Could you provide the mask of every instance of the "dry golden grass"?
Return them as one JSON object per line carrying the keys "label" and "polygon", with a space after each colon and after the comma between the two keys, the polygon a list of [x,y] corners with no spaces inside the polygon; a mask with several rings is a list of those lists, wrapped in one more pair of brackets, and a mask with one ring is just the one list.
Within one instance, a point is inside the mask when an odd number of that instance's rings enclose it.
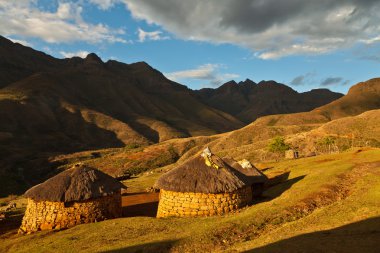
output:
{"label": "dry golden grass", "polygon": [[317,252],[328,250],[338,252],[350,252],[350,248],[363,252],[374,252],[379,241],[374,240],[377,234],[380,214],[380,170],[380,149],[366,149],[361,151],[356,150],[339,154],[326,155],[276,163],[262,164],[261,167],[272,167],[266,173],[273,175],[287,171],[291,172],[288,180],[265,191],[264,198],[254,205],[243,210],[239,213],[220,217],[198,218],[173,218],[159,219],[143,217],[125,218],[78,226],[61,232],[43,232],[21,237],[9,234],[0,237],[0,251],[5,252],[167,252],[216,252],[237,250],[239,252],[256,248],[262,252],[278,252],[278,250],[301,251],[308,251],[315,248]]}

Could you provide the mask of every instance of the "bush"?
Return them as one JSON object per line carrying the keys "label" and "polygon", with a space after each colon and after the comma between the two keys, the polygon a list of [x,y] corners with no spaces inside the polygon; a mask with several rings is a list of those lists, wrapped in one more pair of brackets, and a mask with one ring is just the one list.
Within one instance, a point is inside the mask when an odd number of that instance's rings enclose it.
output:
{"label": "bush", "polygon": [[330,153],[334,150],[335,152],[338,149],[336,143],[336,137],[330,136],[326,136],[324,137],[318,141],[317,145],[322,148],[322,152]]}
{"label": "bush", "polygon": [[268,148],[268,152],[269,151],[276,154],[277,155],[277,159],[284,154],[285,151],[290,149],[291,148],[290,145],[285,142],[285,138],[281,136],[276,136],[276,137],[272,139],[267,148]]}
{"label": "bush", "polygon": [[130,143],[132,144],[128,144],[123,148],[126,150],[128,150],[138,148],[140,147],[140,145],[135,143]]}
{"label": "bush", "polygon": [[276,136],[278,137],[273,138],[271,142],[269,143],[268,148],[269,151],[275,153],[281,153],[285,152],[285,151],[290,149],[290,144],[289,146],[286,142],[285,144],[285,138],[281,136]]}

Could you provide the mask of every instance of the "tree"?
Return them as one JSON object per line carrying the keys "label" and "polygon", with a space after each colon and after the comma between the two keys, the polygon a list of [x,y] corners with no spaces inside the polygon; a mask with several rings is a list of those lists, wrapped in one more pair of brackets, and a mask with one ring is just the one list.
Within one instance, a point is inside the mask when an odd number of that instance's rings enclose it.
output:
{"label": "tree", "polygon": [[268,146],[268,150],[273,153],[277,154],[278,157],[277,158],[281,156],[285,151],[290,149],[290,145],[289,145],[285,142],[285,138],[281,136],[276,136],[276,137],[272,139]]}
{"label": "tree", "polygon": [[328,150],[328,153],[331,153],[332,150],[331,150],[335,143],[335,141],[336,137],[335,139],[333,136],[326,136],[320,140],[318,144],[324,147]]}

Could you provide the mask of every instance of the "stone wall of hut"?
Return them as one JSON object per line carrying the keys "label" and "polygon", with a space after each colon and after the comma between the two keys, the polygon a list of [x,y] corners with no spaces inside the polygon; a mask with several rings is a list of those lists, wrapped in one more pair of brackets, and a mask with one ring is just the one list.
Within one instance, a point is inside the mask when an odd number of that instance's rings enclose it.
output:
{"label": "stone wall of hut", "polygon": [[252,192],[250,187],[246,187],[238,190],[232,193],[211,194],[199,193],[185,193],[162,190],[161,188],[160,193],[160,199],[157,213],[157,217],[162,217],[175,216],[179,217],[188,216],[206,216],[226,214],[227,213],[232,212],[251,203],[252,199]]}
{"label": "stone wall of hut", "polygon": [[95,222],[113,218],[122,217],[121,195],[120,192],[112,195],[80,202],[74,202],[68,203],[60,202],[36,201],[32,199],[28,199],[28,205],[18,233],[26,233],[35,232],[41,230],[62,229],[71,227],[79,224]]}

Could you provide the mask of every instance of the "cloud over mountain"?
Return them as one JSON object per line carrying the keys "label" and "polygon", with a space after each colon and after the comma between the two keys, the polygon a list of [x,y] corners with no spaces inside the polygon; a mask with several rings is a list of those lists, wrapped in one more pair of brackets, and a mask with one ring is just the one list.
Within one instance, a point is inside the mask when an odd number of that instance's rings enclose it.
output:
{"label": "cloud over mountain", "polygon": [[319,1],[285,0],[281,1],[273,0],[247,0],[237,1],[229,0],[191,1],[169,0],[129,0],[124,1],[134,17],[152,23],[160,25],[168,31],[184,39],[206,41],[217,43],[230,43],[240,45],[249,48],[255,52],[258,58],[267,59],[274,59],[290,55],[309,54],[314,55],[328,52],[346,47],[350,47],[358,43],[375,43],[379,42],[380,27],[378,25],[380,21],[380,2],[375,0],[353,0],[335,1],[323,0]]}
{"label": "cloud over mountain", "polygon": [[193,69],[183,70],[169,73],[165,73],[166,77],[174,81],[184,81],[187,79],[192,79],[203,80],[207,82],[202,86],[207,87],[215,87],[219,86],[224,82],[231,79],[237,78],[240,76],[235,74],[229,73],[221,73],[220,69],[224,67],[219,64],[212,64],[208,63],[210,64],[205,64]]}
{"label": "cloud over mountain", "polygon": [[344,80],[344,78],[340,77],[329,77],[321,81],[321,86],[324,87],[336,85],[347,85],[349,82],[349,80]]}
{"label": "cloud over mountain", "polygon": [[165,40],[170,38],[168,36],[164,36],[162,31],[156,30],[158,31],[144,31],[143,29],[139,28],[137,32],[138,34],[138,38],[139,42],[143,42],[149,40]]}
{"label": "cloud over mountain", "polygon": [[4,0],[0,0],[0,33],[7,36],[17,35],[23,37],[32,37],[39,38],[47,42],[52,43],[83,41],[88,43],[113,42],[118,42],[127,43],[120,35],[124,34],[124,30],[120,29],[113,29],[101,23],[94,24],[84,21],[81,15],[83,8],[79,3],[69,2],[63,2],[59,1],[55,11],[40,10],[37,5],[37,1],[29,0],[12,1]]}

